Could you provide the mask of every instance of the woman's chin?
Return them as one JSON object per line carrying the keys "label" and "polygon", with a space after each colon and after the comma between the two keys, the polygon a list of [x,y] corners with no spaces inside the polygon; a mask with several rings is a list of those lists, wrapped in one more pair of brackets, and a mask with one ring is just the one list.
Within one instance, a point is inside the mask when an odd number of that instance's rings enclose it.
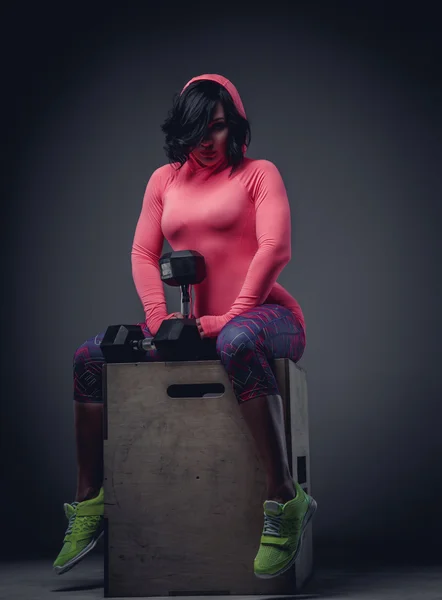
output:
{"label": "woman's chin", "polygon": [[217,157],[217,155],[216,155],[209,157],[203,156],[199,154],[196,154],[194,155],[198,162],[199,162],[204,165],[208,165],[207,166],[212,164],[216,161]]}
{"label": "woman's chin", "polygon": [[206,162],[212,162],[217,159],[219,153],[215,152],[213,154],[209,155],[200,154],[200,159]]}

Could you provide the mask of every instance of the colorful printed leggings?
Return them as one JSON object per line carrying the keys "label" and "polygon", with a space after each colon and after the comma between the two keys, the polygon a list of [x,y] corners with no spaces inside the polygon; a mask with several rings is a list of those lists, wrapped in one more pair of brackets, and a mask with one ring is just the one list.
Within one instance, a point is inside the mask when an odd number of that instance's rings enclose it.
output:
{"label": "colorful printed leggings", "polygon": [[[301,325],[288,309],[275,304],[264,304],[248,311],[232,319],[221,331],[216,340],[216,347],[219,358],[227,373],[237,399],[239,403],[264,395],[280,394],[271,365],[275,358],[289,358],[295,362],[299,361],[303,354],[305,346],[305,335]],[[102,402],[102,367],[105,361],[100,346],[104,332],[83,343],[75,352],[73,368],[74,374],[74,400],[81,402]],[[159,360],[156,349],[152,349],[141,356],[139,363]],[[139,323],[146,337],[152,337],[145,323]]]}

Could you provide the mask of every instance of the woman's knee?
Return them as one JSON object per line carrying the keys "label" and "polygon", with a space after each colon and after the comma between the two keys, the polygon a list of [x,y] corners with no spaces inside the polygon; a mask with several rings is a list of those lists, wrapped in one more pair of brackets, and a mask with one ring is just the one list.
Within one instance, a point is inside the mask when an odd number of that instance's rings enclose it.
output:
{"label": "woman's knee", "polygon": [[73,361],[74,365],[86,362],[90,360],[104,361],[104,357],[100,345],[102,340],[104,336],[104,333],[101,333],[87,340],[77,348],[74,354]]}
{"label": "woman's knee", "polygon": [[100,334],[85,341],[82,345],[78,347],[74,354],[73,365],[74,387],[74,399],[79,402],[102,402],[102,368],[105,361],[100,346],[104,334]]}
{"label": "woman's knee", "polygon": [[243,352],[249,352],[252,340],[252,336],[248,336],[244,329],[238,327],[233,320],[226,324],[217,337],[216,348],[217,353],[221,361],[225,358],[234,356],[237,357]]}

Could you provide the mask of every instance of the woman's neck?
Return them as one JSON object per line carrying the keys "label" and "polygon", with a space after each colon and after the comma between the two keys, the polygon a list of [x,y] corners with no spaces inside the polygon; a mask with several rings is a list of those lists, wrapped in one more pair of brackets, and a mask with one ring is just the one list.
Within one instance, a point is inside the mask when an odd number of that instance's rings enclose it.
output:
{"label": "woman's neck", "polygon": [[193,153],[191,152],[188,159],[189,164],[190,168],[194,171],[199,171],[204,170],[209,173],[216,171],[221,170],[227,166],[227,156],[221,156],[220,159],[209,165],[203,163],[195,157]]}

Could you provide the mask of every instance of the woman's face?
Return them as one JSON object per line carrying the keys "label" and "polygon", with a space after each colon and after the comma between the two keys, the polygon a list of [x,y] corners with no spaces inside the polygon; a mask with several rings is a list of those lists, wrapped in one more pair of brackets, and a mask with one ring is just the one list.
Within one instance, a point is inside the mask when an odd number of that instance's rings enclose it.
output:
{"label": "woman's face", "polygon": [[228,127],[225,118],[224,110],[222,104],[218,103],[212,120],[209,124],[207,132],[205,137],[199,145],[193,152],[198,161],[205,165],[209,165],[218,161],[220,158],[225,156],[228,136]]}

